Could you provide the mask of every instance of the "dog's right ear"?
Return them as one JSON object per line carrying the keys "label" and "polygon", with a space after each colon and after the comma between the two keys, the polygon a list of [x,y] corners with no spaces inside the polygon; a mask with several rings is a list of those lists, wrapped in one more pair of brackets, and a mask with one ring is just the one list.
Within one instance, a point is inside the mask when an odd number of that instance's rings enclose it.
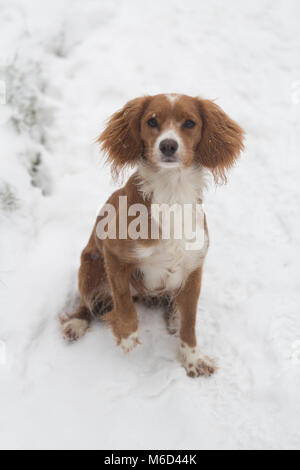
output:
{"label": "dog's right ear", "polygon": [[109,120],[105,129],[98,139],[102,149],[107,155],[107,160],[111,165],[113,175],[117,177],[124,168],[129,167],[133,167],[141,156],[143,151],[143,143],[141,138],[140,125],[143,114],[146,107],[150,100],[150,96],[137,98],[130,101],[120,110],[114,114]]}

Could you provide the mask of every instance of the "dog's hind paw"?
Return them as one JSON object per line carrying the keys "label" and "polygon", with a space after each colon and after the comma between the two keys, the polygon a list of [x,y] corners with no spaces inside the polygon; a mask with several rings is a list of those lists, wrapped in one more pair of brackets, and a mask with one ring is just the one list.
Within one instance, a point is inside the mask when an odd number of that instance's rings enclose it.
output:
{"label": "dog's hind paw", "polygon": [[83,319],[74,318],[70,320],[65,322],[62,326],[63,338],[70,342],[78,341],[77,340],[79,339],[85,334],[89,326],[89,325],[88,321]]}
{"label": "dog's hind paw", "polygon": [[173,309],[169,311],[167,315],[167,326],[168,332],[172,335],[179,336],[180,324],[180,318],[179,313],[177,309]]}

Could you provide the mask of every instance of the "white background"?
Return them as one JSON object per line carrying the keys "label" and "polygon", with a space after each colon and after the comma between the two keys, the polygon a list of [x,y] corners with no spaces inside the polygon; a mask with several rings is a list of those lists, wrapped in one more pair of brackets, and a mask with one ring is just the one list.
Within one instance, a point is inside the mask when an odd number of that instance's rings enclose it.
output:
{"label": "white background", "polygon": [[[0,340],[6,344],[6,363],[0,366],[0,448],[226,448],[300,448],[300,423],[299,204],[300,33],[299,28],[300,6],[298,0],[220,1],[137,0],[33,1],[0,0],[0,80],[5,80],[7,104],[0,107]],[[115,188],[94,140],[104,126],[105,119],[130,98],[162,92],[178,92],[213,99],[247,130],[247,148],[225,187],[211,187],[205,199],[212,243],[206,265],[202,298],[199,305],[198,338],[203,352],[217,358],[220,370],[212,379],[189,379],[177,360],[177,339],[167,335],[161,312],[139,310],[143,344],[126,357],[117,349],[109,331],[99,322],[78,344],[66,345],[61,338],[57,317],[75,295],[80,253],[88,239],[98,209]]]}

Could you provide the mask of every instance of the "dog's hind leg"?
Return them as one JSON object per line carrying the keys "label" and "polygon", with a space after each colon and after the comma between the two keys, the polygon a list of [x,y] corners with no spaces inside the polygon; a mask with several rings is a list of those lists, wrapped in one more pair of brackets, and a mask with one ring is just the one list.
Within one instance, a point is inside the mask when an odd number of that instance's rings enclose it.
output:
{"label": "dog's hind leg", "polygon": [[62,329],[63,335],[66,340],[75,341],[81,338],[85,333],[89,327],[91,322],[94,318],[100,317],[113,309],[109,283],[107,278],[103,256],[96,245],[93,233],[87,246],[84,250],[81,257],[81,263],[79,271],[79,291],[81,296],[80,303],[74,314],[67,314],[66,317],[61,319]]}
{"label": "dog's hind leg", "polygon": [[166,319],[168,332],[172,335],[179,336],[180,324],[180,313],[177,305],[176,302],[172,302],[168,307],[165,312],[165,317]]}

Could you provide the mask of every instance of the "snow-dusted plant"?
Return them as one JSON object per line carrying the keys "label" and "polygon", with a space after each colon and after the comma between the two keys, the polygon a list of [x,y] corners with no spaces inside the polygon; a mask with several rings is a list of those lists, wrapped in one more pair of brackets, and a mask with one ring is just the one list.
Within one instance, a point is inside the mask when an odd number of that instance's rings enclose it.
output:
{"label": "snow-dusted plant", "polygon": [[31,136],[36,141],[40,143],[45,143],[46,137],[45,126],[50,125],[52,116],[45,109],[43,98],[46,88],[46,81],[42,69],[41,64],[35,60],[30,58],[23,58],[19,55],[16,55],[14,61],[10,64],[6,66],[5,73],[7,87],[6,96],[7,104],[11,106],[11,118],[18,132],[24,132]]}
{"label": "snow-dusted plant", "polygon": [[19,208],[19,204],[18,199],[11,185],[4,181],[0,181],[0,210],[6,212],[10,212],[14,211]]}
{"label": "snow-dusted plant", "polygon": [[[39,53],[35,53],[32,57],[17,54],[12,62],[5,67],[1,74],[5,76],[6,86],[6,102],[10,109],[10,119],[17,133],[25,137],[26,144],[21,159],[27,168],[34,186],[38,186],[42,188],[43,192],[47,192],[50,186],[49,182],[50,176],[45,174],[44,156],[47,152],[47,131],[53,122],[55,109],[51,102],[47,96],[47,81],[42,58]],[[44,175],[40,177],[40,170]]]}

